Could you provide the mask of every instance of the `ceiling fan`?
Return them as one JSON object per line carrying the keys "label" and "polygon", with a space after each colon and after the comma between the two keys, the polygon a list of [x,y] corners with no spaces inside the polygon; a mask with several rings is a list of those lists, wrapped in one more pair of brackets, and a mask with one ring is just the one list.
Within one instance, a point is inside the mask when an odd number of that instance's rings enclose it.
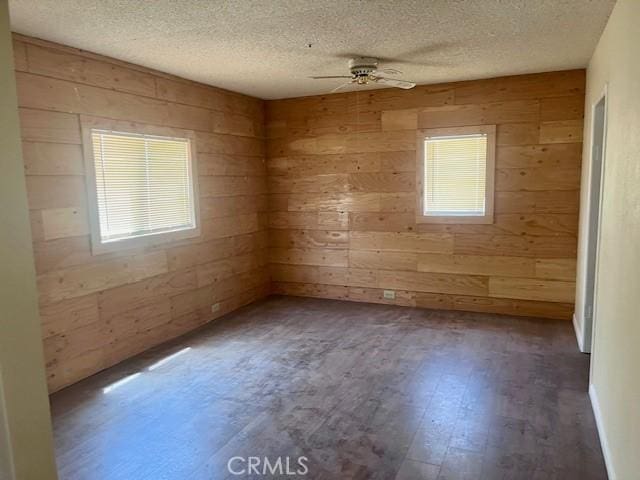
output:
{"label": "ceiling fan", "polygon": [[366,85],[370,83],[376,83],[404,89],[411,89],[417,85],[412,82],[394,78],[390,78],[383,75],[397,75],[402,72],[394,69],[378,69],[378,59],[371,57],[356,57],[349,60],[349,65],[350,75],[326,76],[312,76],[311,79],[349,79],[348,81],[332,90],[331,94],[351,84],[362,85]]}

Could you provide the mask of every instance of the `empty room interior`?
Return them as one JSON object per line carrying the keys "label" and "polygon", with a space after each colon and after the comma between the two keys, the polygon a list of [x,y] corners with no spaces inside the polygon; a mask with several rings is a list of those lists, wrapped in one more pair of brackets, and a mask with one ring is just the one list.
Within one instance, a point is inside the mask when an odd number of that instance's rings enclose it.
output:
{"label": "empty room interior", "polygon": [[0,5],[1,152],[0,305],[0,480],[195,480],[285,478],[332,480],[640,480],[640,0],[611,0],[396,0],[147,1],[1,0]]}

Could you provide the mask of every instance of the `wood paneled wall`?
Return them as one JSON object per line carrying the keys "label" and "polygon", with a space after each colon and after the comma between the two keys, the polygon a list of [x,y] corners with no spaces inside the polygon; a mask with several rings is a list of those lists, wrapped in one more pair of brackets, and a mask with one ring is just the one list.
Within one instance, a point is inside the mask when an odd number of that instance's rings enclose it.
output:
{"label": "wood paneled wall", "polygon": [[[408,91],[389,89],[273,101],[267,102],[267,161],[269,184],[270,258],[273,290],[278,293],[408,305],[569,319],[573,311],[585,72],[577,70],[419,87]],[[488,225],[459,225],[415,224],[416,129],[497,124],[495,222]],[[383,288],[397,291],[395,301],[383,298]]]}
{"label": "wood paneled wall", "polygon": [[[267,258],[267,188],[264,156],[263,101],[190,82],[122,62],[16,35],[14,43],[24,158],[30,207],[49,385],[52,392],[267,294],[269,281]],[[194,131],[196,135],[202,235],[197,239],[140,250],[130,250],[95,256],[91,254],[79,119],[82,114]],[[219,311],[211,312],[214,303],[219,303]]]}
{"label": "wood paneled wall", "polygon": [[[49,384],[52,392],[259,298],[271,292],[428,307],[569,318],[573,310],[579,179],[584,91],[584,70],[561,72],[419,87],[409,91],[390,89],[267,102],[267,122],[262,101],[63,46],[17,35],[13,36],[23,144]],[[91,254],[80,130],[80,115],[97,116],[144,125],[157,125],[196,132],[202,235],[196,239],[149,248],[97,255]],[[415,224],[416,129],[480,124],[497,124],[496,217],[492,225]],[[396,290],[395,301],[383,298],[383,289]]]}

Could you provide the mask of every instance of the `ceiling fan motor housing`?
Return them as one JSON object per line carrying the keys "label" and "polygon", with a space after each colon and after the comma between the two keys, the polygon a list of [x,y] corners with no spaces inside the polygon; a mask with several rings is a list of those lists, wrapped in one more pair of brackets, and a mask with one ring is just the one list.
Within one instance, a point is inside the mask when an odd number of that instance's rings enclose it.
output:
{"label": "ceiling fan motor housing", "polygon": [[378,61],[376,58],[368,57],[358,57],[350,60],[349,62],[349,66],[351,74],[356,77],[367,77],[377,70],[378,66]]}

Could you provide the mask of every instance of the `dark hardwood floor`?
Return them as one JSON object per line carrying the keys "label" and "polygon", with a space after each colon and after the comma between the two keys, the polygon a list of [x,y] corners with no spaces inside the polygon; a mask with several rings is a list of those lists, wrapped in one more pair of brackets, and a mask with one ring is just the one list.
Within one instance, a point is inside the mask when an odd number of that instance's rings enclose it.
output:
{"label": "dark hardwood floor", "polygon": [[[262,478],[362,479],[409,480],[432,479],[542,480],[607,479],[587,392],[589,357],[578,352],[570,322],[566,322],[288,297],[272,297],[242,309],[186,337],[143,354],[51,396],[58,463],[62,479],[127,480]],[[298,456],[307,457],[308,475],[268,475],[234,475],[226,469],[229,459],[234,472],[249,468],[244,457],[259,457],[258,471],[263,472],[265,456],[275,468],[278,456],[290,458],[290,472],[301,471]],[[158,366],[160,360],[176,352],[181,352]]]}

